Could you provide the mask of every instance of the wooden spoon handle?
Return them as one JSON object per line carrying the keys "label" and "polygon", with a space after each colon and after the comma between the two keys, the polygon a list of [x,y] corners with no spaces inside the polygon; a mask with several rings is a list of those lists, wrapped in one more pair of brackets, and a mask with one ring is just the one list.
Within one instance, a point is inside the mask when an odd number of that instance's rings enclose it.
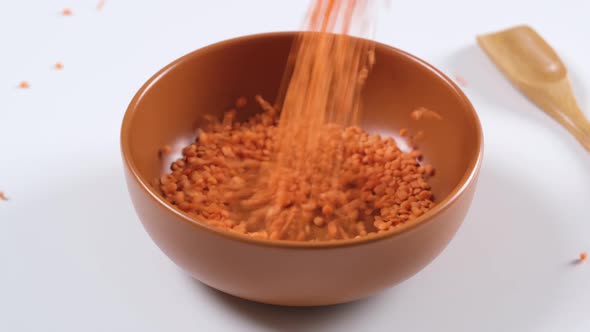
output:
{"label": "wooden spoon handle", "polygon": [[574,96],[569,80],[565,78],[560,81],[539,86],[523,82],[516,83],[522,91],[545,112],[567,129],[580,143],[586,150],[590,152],[590,124],[579,107]]}
{"label": "wooden spoon handle", "polygon": [[545,110],[551,116],[570,132],[589,153],[590,151],[590,123],[582,114],[581,110],[578,110],[570,112],[565,112],[557,111],[553,112]]}

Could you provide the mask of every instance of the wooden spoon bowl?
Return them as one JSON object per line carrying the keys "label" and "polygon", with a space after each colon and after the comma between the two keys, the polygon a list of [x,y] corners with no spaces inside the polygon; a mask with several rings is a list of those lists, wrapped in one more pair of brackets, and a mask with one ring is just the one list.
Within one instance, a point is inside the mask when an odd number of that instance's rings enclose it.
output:
{"label": "wooden spoon bowl", "polygon": [[520,89],[525,95],[545,112],[567,129],[579,142],[584,148],[590,151],[590,123],[585,117],[578,105],[574,96],[565,66],[555,51],[535,30],[528,26],[517,26],[503,31],[482,35],[477,38],[480,45],[493,61],[516,87]]}

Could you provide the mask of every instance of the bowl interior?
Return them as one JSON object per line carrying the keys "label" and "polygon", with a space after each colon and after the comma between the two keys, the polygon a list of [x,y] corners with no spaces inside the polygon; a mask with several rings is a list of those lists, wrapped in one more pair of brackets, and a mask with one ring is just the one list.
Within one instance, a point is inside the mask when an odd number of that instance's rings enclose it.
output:
{"label": "bowl interior", "polygon": [[[281,82],[295,33],[274,33],[270,34],[249,36],[223,42],[198,50],[179,59],[155,75],[140,91],[132,102],[124,121],[122,136],[123,151],[129,163],[137,172],[141,181],[149,185],[153,179],[167,171],[171,161],[180,155],[180,149],[196,138],[195,129],[202,123],[204,114],[219,115],[231,107],[238,96],[254,97],[258,93],[270,101],[274,100]],[[397,137],[400,129],[407,128],[411,134],[423,133],[417,142],[424,155],[424,163],[431,164],[436,168],[436,174],[430,181],[436,201],[440,202],[453,193],[473,170],[481,148],[481,134],[477,117],[470,104],[456,85],[438,71],[412,56],[389,46],[378,44],[376,50],[376,63],[364,88],[362,127],[369,131]],[[440,114],[443,119],[413,119],[410,114],[418,107],[425,107]],[[165,145],[171,145],[175,152],[163,159],[158,159],[158,150]],[[241,116],[246,117],[259,109],[252,100]]]}

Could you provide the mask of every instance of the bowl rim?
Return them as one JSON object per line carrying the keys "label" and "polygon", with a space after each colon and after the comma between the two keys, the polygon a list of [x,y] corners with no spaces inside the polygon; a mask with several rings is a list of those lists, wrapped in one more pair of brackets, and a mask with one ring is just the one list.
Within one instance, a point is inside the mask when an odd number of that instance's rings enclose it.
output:
{"label": "bowl rim", "polygon": [[273,247],[311,249],[356,246],[388,239],[405,234],[435,220],[435,216],[446,210],[458,200],[465,192],[471,183],[475,181],[479,172],[483,158],[483,132],[479,117],[473,106],[467,97],[453,80],[425,61],[407,52],[380,42],[375,42],[376,46],[390,52],[397,53],[408,60],[428,70],[446,84],[458,98],[463,109],[472,115],[476,131],[477,148],[469,163],[466,171],[457,184],[448,195],[433,208],[421,216],[383,233],[369,233],[369,235],[358,238],[330,241],[263,240],[212,226],[191,216],[175,207],[158,194],[152,187],[147,179],[141,176],[131,157],[130,130],[138,104],[142,98],[158,80],[165,76],[168,72],[190,59],[230,44],[244,42],[250,40],[277,37],[294,37],[303,31],[282,31],[246,35],[233,38],[211,44],[190,52],[171,62],[148,79],[136,93],[127,108],[123,118],[120,135],[121,150],[124,164],[136,183],[153,201],[174,215],[179,219],[200,229],[230,239],[257,245]]}

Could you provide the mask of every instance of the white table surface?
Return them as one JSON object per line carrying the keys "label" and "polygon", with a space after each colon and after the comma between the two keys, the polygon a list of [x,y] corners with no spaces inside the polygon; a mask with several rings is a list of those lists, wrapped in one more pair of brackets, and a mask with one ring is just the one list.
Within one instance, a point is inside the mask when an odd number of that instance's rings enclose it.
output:
{"label": "white table surface", "polygon": [[[470,83],[464,89],[478,111],[484,128],[486,153],[477,195],[464,225],[444,253],[414,278],[365,301],[325,308],[291,309],[251,303],[213,291],[188,277],[153,244],[136,218],[125,186],[119,149],[119,128],[127,104],[143,82],[164,65],[191,50],[231,37],[258,32],[298,29],[308,1],[248,0],[107,1],[101,13],[96,10],[97,0],[62,1],[36,0],[0,1],[0,188],[11,200],[0,203],[0,331],[495,331],[590,331],[590,264],[572,264],[581,251],[590,251],[590,156],[562,129],[512,88],[475,44],[475,35],[522,23],[532,24],[556,49],[569,67],[581,106],[590,116],[590,47],[588,42],[590,1],[501,0],[491,1],[451,0],[392,0],[391,10],[381,16],[376,39],[420,56],[451,75],[460,74]],[[74,11],[70,18],[58,14],[66,5]],[[16,87],[22,79],[32,84],[27,91]],[[63,71],[52,69],[56,61],[63,61]]]}

